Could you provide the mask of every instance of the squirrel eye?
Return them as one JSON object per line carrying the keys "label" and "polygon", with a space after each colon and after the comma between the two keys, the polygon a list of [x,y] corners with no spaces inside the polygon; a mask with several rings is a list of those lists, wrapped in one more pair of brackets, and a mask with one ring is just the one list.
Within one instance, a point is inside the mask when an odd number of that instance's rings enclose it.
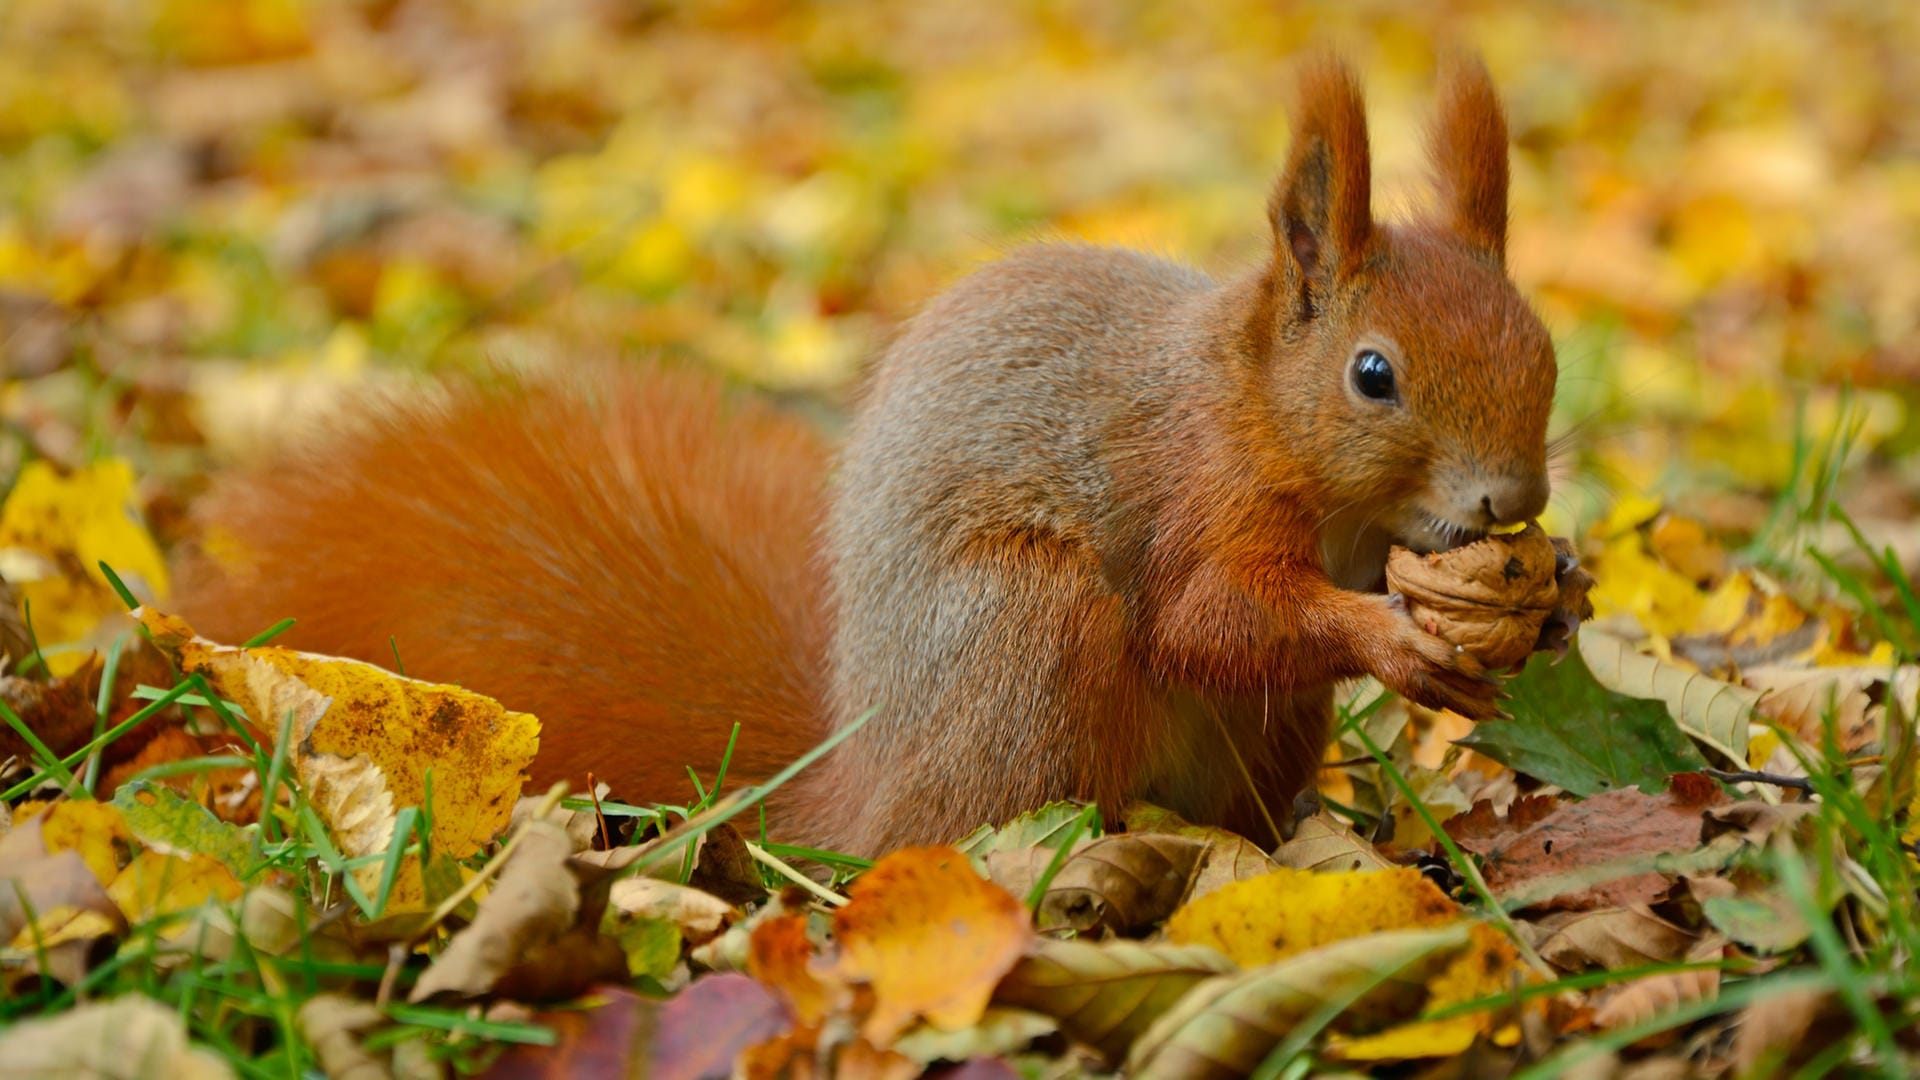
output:
{"label": "squirrel eye", "polygon": [[1375,401],[1392,402],[1397,398],[1393,367],[1381,352],[1367,348],[1357,354],[1352,365],[1352,378],[1355,388],[1364,396]]}

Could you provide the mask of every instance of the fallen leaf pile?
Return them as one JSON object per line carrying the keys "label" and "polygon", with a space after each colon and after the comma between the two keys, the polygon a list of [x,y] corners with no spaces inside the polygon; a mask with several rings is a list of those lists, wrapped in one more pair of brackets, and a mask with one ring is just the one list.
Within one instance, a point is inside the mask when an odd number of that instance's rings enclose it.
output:
{"label": "fallen leaf pile", "polygon": [[[1920,7],[1873,3],[1823,6],[1420,4],[765,3],[17,0],[0,6],[0,1076],[992,1077],[1034,1076],[1760,1077],[1920,1071],[1920,786],[1913,782],[1920,685],[1920,424]],[[645,353],[718,368],[834,417],[863,360],[941,286],[1025,239],[1054,237],[1172,252],[1223,275],[1266,254],[1261,207],[1290,142],[1284,103],[1297,55],[1337,48],[1365,74],[1381,211],[1427,197],[1420,141],[1438,60],[1457,43],[1480,49],[1506,99],[1513,146],[1506,267],[1556,336],[1555,498],[1539,524],[1434,556],[1393,552],[1386,581],[1422,626],[1503,669],[1506,719],[1478,725],[1345,682],[1315,801],[1265,809],[1292,832],[1275,847],[1150,806],[1056,805],[872,861],[780,844],[753,791],[694,761],[685,806],[630,806],[618,790],[523,792],[539,718],[447,685],[352,661],[200,636],[168,611],[168,554],[210,470],[292,438],[350,388],[420,392],[414,374]]]}

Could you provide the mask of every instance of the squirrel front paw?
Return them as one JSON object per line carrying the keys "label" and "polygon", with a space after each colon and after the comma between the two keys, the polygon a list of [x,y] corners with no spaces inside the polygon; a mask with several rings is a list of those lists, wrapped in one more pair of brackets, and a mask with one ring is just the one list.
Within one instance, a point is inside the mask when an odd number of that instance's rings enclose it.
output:
{"label": "squirrel front paw", "polygon": [[1504,696],[1500,682],[1469,652],[1421,628],[1407,612],[1403,598],[1397,595],[1388,598],[1391,632],[1383,643],[1372,674],[1405,698],[1429,708],[1449,710],[1476,721],[1491,719],[1499,715],[1499,702]]}

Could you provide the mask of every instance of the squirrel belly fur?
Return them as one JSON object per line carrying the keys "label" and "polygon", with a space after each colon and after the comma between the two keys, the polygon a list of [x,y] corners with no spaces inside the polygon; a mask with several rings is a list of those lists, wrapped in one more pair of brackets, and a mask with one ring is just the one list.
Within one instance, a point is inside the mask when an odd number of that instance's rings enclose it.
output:
{"label": "squirrel belly fur", "polygon": [[468,686],[544,721],[535,779],[604,780],[629,801],[684,801],[687,767],[715,768],[738,721],[732,776],[762,779],[870,709],[866,727],[775,795],[770,820],[781,837],[861,855],[952,838],[1057,798],[1091,799],[1114,811],[1137,796],[1269,842],[1325,752],[1335,681],[1369,674],[1414,701],[1484,719],[1496,710],[1498,688],[1471,657],[1419,628],[1381,588],[1386,548],[1440,549],[1539,514],[1548,497],[1546,433],[1557,371],[1550,337],[1505,274],[1507,127],[1486,70],[1465,60],[1445,73],[1428,145],[1438,197],[1428,217],[1393,226],[1373,220],[1366,120],[1356,79],[1335,61],[1303,70],[1289,159],[1268,203],[1269,252],[1257,267],[1225,281],[1137,252],[1065,244],[1028,249],[975,273],[929,303],[874,363],[838,457],[806,423],[688,373],[596,367],[500,385],[458,381],[420,399],[363,408],[351,424],[264,467],[221,476],[196,511],[201,529],[240,557],[217,560],[190,546],[181,564],[183,612],[203,633],[234,641],[291,615],[290,646],[382,662],[397,639],[409,675]]}

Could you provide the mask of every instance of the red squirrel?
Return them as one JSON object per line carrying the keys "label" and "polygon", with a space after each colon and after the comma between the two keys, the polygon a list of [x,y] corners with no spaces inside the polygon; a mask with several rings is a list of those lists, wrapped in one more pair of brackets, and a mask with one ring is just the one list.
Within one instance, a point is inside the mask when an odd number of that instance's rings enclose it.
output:
{"label": "red squirrel", "polygon": [[347,430],[267,467],[220,478],[197,512],[208,542],[182,564],[184,613],[210,635],[235,640],[291,614],[289,645],[384,662],[396,641],[408,675],[470,686],[544,720],[536,780],[602,778],[626,799],[683,801],[687,767],[714,768],[739,722],[733,776],[762,778],[870,709],[867,726],[775,797],[777,834],[859,855],[952,838],[1056,798],[1088,799],[1114,811],[1135,796],[1263,838],[1314,774],[1328,738],[1334,681],[1369,674],[1416,702],[1484,719],[1497,711],[1498,685],[1470,656],[1420,629],[1382,589],[1387,547],[1439,550],[1540,513],[1548,497],[1546,431],[1557,371],[1551,338],[1504,272],[1508,174],[1505,119],[1485,68],[1465,60],[1446,73],[1430,145],[1438,208],[1410,225],[1374,221],[1363,97],[1351,71],[1330,59],[1304,69],[1289,160],[1269,200],[1270,251],[1256,268],[1224,282],[1141,252],[1065,244],[1032,248],[974,273],[931,302],[875,362],[838,459],[803,422],[686,374],[603,369],[505,387],[454,383],[430,398],[371,408]]}

